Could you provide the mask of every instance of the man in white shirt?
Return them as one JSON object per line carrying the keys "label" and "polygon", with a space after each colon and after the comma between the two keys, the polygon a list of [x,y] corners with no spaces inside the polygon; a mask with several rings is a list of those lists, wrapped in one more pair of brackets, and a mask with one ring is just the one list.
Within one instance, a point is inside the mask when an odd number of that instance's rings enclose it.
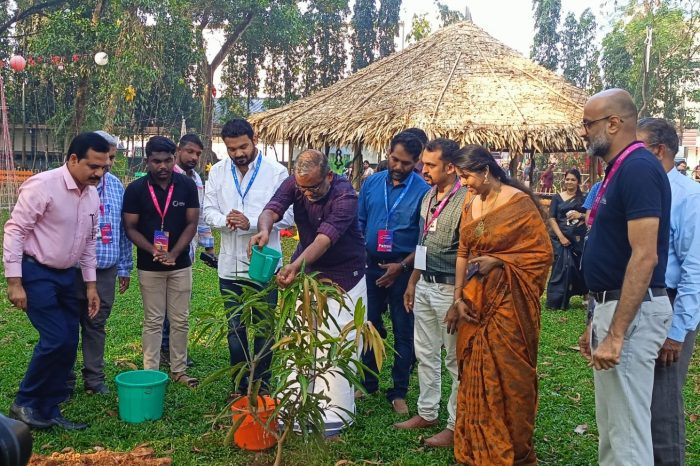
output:
{"label": "man in white shirt", "polygon": [[[221,136],[227,148],[228,157],[218,162],[211,168],[205,188],[203,207],[206,222],[212,227],[221,230],[220,249],[218,259],[218,271],[221,294],[240,293],[242,285],[252,285],[248,275],[248,263],[247,248],[250,238],[257,233],[257,219],[268,202],[288,175],[287,170],[278,163],[267,160],[256,148],[257,139],[250,124],[245,119],[233,119],[223,126]],[[228,344],[231,366],[246,360],[247,337],[245,326],[235,317],[229,320]],[[279,229],[290,226],[293,222],[291,208],[271,232],[268,247],[281,251]],[[255,379],[262,379],[264,388],[269,378],[269,357],[256,368]],[[246,393],[248,384],[253,382],[244,378],[237,389],[242,393]],[[275,293],[269,297],[271,302],[276,302],[277,297]],[[256,352],[264,342],[255,342]]]}

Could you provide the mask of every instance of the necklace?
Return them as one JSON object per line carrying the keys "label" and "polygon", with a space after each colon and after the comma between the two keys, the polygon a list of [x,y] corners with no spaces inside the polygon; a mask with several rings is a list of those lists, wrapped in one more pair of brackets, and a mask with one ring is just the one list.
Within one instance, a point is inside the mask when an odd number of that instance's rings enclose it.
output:
{"label": "necklace", "polygon": [[495,205],[500,194],[500,189],[496,195],[487,212],[484,208],[486,204],[482,202],[482,214],[478,223],[474,231],[476,236],[479,237],[483,236],[486,230],[486,227],[484,219],[487,214],[492,211]]}

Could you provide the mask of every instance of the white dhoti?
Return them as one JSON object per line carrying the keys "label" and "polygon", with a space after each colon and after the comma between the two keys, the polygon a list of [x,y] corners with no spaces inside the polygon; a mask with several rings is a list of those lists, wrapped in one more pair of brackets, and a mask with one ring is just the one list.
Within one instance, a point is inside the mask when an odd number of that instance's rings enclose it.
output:
{"label": "white dhoti", "polygon": [[[309,385],[309,393],[322,393],[330,399],[321,407],[324,411],[325,433],[327,437],[337,435],[347,425],[352,423],[351,413],[355,413],[354,387],[341,375],[341,370],[337,369],[321,378],[316,378],[314,383]],[[337,323],[337,328],[333,326],[322,329],[332,336],[338,336],[343,327],[354,320],[354,309],[357,302],[361,299],[365,307],[367,302],[367,289],[365,276],[352,289],[346,292],[345,297],[346,308],[341,309],[340,303],[333,300],[328,300],[328,311]],[[353,331],[348,335],[348,339],[354,342],[357,333]],[[359,362],[361,348],[360,347],[355,356]],[[289,378],[296,379],[296,373],[291,373]],[[315,358],[322,358],[324,354],[317,354]]]}

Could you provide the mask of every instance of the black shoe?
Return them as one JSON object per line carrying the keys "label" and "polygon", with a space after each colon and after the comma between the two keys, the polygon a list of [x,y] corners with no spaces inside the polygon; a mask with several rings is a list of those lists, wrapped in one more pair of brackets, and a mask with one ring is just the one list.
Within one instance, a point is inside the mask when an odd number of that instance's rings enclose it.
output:
{"label": "black shoe", "polygon": [[53,425],[52,421],[42,418],[33,408],[18,406],[14,402],[10,409],[9,414],[12,419],[18,420],[26,424],[31,428],[36,429],[47,429]]}
{"label": "black shoe", "polygon": [[161,349],[160,354],[160,365],[168,367],[170,366],[170,355],[169,350],[165,350]]}
{"label": "black shoe", "polygon": [[110,393],[110,391],[108,387],[103,383],[99,383],[99,384],[92,387],[85,387],[86,394],[106,395]]}
{"label": "black shoe", "polygon": [[186,360],[186,366],[189,367],[193,367],[195,364],[193,360],[188,356]]}
{"label": "black shoe", "polygon": [[90,426],[85,423],[81,423],[73,422],[67,419],[61,414],[50,420],[51,425],[70,431],[75,430],[83,430]]}

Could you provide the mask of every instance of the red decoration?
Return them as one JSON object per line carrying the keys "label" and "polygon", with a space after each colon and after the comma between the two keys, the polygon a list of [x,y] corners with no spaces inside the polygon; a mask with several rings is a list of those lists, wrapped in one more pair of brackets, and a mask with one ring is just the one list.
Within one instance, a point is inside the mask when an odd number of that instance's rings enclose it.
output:
{"label": "red decoration", "polygon": [[72,62],[75,63],[77,63],[79,61],[80,57],[78,54],[73,54],[72,58]]}
{"label": "red decoration", "polygon": [[20,72],[24,70],[26,65],[26,61],[22,56],[16,55],[10,59],[9,63],[11,68],[15,71]]}
{"label": "red decoration", "polygon": [[215,87],[212,87],[212,96],[215,97],[216,97],[217,92]]}
{"label": "red decoration", "polygon": [[29,56],[27,62],[29,66],[31,66],[35,65],[35,61],[33,57],[31,56]]}

